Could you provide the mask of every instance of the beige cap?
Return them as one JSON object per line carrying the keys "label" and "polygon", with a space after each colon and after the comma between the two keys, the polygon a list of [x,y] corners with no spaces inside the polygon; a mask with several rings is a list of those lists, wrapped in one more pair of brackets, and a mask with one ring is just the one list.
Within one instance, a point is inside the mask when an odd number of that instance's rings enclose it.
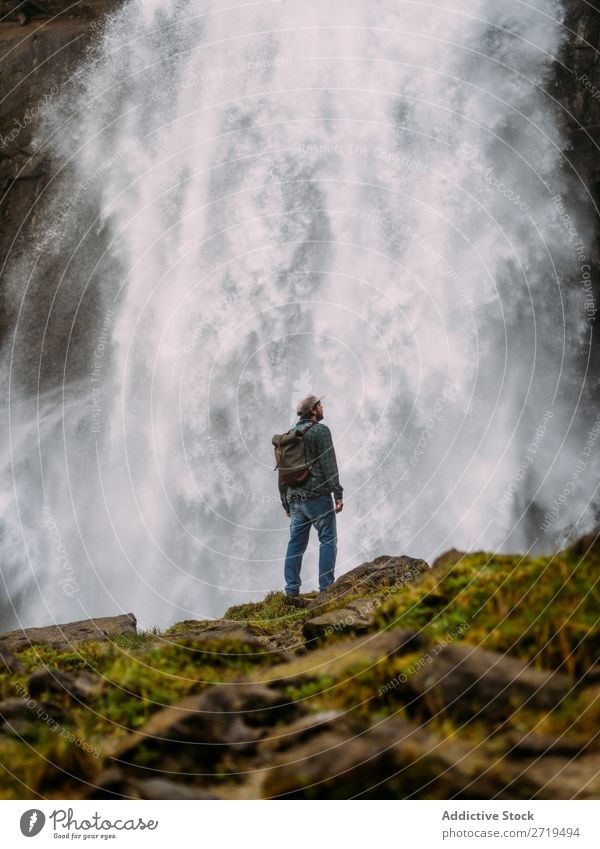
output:
{"label": "beige cap", "polygon": [[304,415],[310,412],[310,411],[324,396],[309,395],[298,401],[297,408],[297,415]]}

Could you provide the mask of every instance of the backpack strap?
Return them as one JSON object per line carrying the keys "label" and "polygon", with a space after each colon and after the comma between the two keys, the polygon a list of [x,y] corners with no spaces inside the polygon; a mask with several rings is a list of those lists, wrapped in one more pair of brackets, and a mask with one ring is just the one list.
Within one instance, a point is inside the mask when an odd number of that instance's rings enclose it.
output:
{"label": "backpack strap", "polygon": [[[300,434],[303,437],[306,432],[313,426],[319,422],[316,421],[312,421],[307,427],[302,430]],[[295,426],[294,429],[295,431],[297,426]]]}

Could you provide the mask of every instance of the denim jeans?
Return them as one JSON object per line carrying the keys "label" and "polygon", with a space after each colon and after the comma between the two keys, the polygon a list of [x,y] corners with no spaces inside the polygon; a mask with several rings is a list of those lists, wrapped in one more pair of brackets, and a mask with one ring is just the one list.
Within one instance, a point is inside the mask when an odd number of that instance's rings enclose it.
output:
{"label": "denim jeans", "polygon": [[323,590],[334,582],[334,573],[337,550],[337,537],[336,518],[332,494],[308,499],[292,499],[289,503],[291,523],[290,528],[290,539],[287,548],[284,571],[286,595],[298,595],[301,583],[300,574],[303,555],[308,545],[310,530],[313,524],[317,531],[320,544],[319,555],[319,589]]}

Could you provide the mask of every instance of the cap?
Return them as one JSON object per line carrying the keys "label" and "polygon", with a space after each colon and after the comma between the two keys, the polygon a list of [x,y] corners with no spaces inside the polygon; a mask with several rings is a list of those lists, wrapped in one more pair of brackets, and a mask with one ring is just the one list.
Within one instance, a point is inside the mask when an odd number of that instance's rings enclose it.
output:
{"label": "cap", "polygon": [[304,415],[310,412],[310,411],[324,396],[309,395],[298,401],[297,407],[297,411],[296,411],[298,415]]}

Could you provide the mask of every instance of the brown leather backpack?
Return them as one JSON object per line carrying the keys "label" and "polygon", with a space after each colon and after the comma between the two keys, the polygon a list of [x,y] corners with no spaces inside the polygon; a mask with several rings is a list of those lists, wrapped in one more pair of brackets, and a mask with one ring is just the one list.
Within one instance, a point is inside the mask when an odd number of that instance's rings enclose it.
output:
{"label": "brown leather backpack", "polygon": [[274,447],[276,464],[274,470],[279,472],[279,485],[284,486],[298,486],[308,478],[311,472],[311,464],[306,462],[304,446],[304,435],[316,422],[312,422],[301,431],[293,428],[284,434],[277,434],[272,437],[272,443]]}

